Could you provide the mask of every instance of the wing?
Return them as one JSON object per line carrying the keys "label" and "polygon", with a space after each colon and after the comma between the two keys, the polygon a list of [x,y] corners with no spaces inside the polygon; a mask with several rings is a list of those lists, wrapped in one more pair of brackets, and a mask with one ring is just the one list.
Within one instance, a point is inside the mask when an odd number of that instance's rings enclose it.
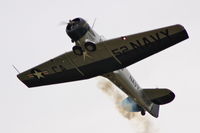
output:
{"label": "wing", "polygon": [[68,52],[33,68],[17,75],[20,80],[29,87],[32,87],[60,83],[79,80],[86,79],[100,75],[120,69],[132,64],[145,58],[167,48],[175,44],[188,38],[187,33],[183,26],[179,25],[171,26],[137,34],[125,36],[109,40],[96,44],[97,48],[95,52],[91,52],[84,56],[77,56],[72,52]]}

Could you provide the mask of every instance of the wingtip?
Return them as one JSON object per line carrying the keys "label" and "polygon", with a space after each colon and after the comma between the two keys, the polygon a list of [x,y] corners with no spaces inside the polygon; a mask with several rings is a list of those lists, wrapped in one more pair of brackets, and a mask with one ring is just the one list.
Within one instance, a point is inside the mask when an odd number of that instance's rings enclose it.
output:
{"label": "wingtip", "polygon": [[23,84],[29,88],[31,87],[27,85],[29,84],[27,84],[23,81],[21,77],[21,73],[17,74],[16,76]]}
{"label": "wingtip", "polygon": [[185,35],[186,39],[190,37],[189,36],[187,32],[187,31],[183,25],[179,24],[175,25],[180,28],[181,29],[183,29],[181,30],[185,32]]}

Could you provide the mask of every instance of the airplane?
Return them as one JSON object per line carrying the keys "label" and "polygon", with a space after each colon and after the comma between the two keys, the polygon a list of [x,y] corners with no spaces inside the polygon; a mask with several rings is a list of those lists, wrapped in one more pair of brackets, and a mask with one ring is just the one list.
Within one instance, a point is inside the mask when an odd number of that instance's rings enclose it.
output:
{"label": "airplane", "polygon": [[152,55],[176,44],[188,38],[189,38],[187,32],[183,26],[179,24],[144,32],[136,34],[122,36],[112,39],[107,40],[102,36],[98,35],[89,25],[83,18],[78,17],[72,20],[70,20],[66,27],[66,31],[67,35],[71,38],[72,43],[75,43],[71,51],[65,53],[39,65],[17,75],[18,78],[28,87],[34,87],[74,81],[87,79],[98,76],[102,76],[108,79],[126,93],[128,97],[122,101],[121,106],[125,109],[130,112],[140,112],[142,116],[147,112],[156,118],[159,116],[159,109],[160,105],[166,104],[170,102],[175,98],[175,94],[171,90],[164,88],[141,88],[136,81],[129,72],[126,67]]}

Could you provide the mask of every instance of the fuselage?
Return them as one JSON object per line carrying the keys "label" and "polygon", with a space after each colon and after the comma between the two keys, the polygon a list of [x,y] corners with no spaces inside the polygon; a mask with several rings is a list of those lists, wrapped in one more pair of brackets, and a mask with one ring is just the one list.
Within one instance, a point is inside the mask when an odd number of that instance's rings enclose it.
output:
{"label": "fuselage", "polygon": [[151,109],[151,106],[152,102],[148,100],[148,99],[143,93],[142,88],[138,85],[137,81],[136,81],[128,70],[129,69],[125,68],[123,69],[117,70],[113,72],[102,75],[111,81],[130,97],[135,102],[141,107],[148,111],[152,110]]}
{"label": "fuselage", "polygon": [[[126,68],[118,70],[108,73],[101,76],[105,77],[115,84],[117,86],[129,96],[135,102],[146,111],[150,112],[151,108],[151,105],[154,104],[147,99],[143,93],[142,89],[135,80],[130,73]],[[102,41],[106,41],[104,37],[99,35],[88,25],[86,21],[85,21],[80,18],[77,19],[74,19],[80,21],[80,25],[77,25],[74,30],[72,25],[72,27],[71,28],[68,24],[67,32],[70,37],[72,40],[72,42],[75,42],[75,45],[81,47],[85,53],[88,50],[85,50],[84,46],[87,42],[91,42],[95,44]],[[85,33],[81,35],[80,36],[80,32]],[[70,27],[72,30],[72,32],[69,31]]]}

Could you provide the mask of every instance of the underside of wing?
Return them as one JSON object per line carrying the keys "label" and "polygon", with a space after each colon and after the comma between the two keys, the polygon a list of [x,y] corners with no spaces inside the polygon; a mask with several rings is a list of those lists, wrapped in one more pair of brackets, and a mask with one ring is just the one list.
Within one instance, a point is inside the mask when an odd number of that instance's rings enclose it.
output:
{"label": "underside of wing", "polygon": [[132,35],[125,36],[109,40],[96,44],[96,51],[92,52],[89,52],[83,56],[76,55],[72,52],[67,52],[62,55],[48,61],[17,75],[17,76],[23,83],[29,87],[33,87],[37,86],[53,84],[74,81],[79,80],[86,79],[100,75],[120,69],[132,64],[145,58],[167,48],[175,44],[188,38],[187,33],[183,26],[179,25],[171,26],[159,29],[141,33]]}
{"label": "underside of wing", "polygon": [[112,55],[113,59],[114,59],[120,64],[124,67],[125,67],[141,60],[154,54],[174,45],[188,38],[188,35],[186,31],[183,26],[179,25],[174,25],[172,26],[171,26],[154,30],[141,33],[132,35],[124,36],[111,40],[106,41],[101,43],[103,44],[99,46],[103,46],[108,50],[109,50]]}

